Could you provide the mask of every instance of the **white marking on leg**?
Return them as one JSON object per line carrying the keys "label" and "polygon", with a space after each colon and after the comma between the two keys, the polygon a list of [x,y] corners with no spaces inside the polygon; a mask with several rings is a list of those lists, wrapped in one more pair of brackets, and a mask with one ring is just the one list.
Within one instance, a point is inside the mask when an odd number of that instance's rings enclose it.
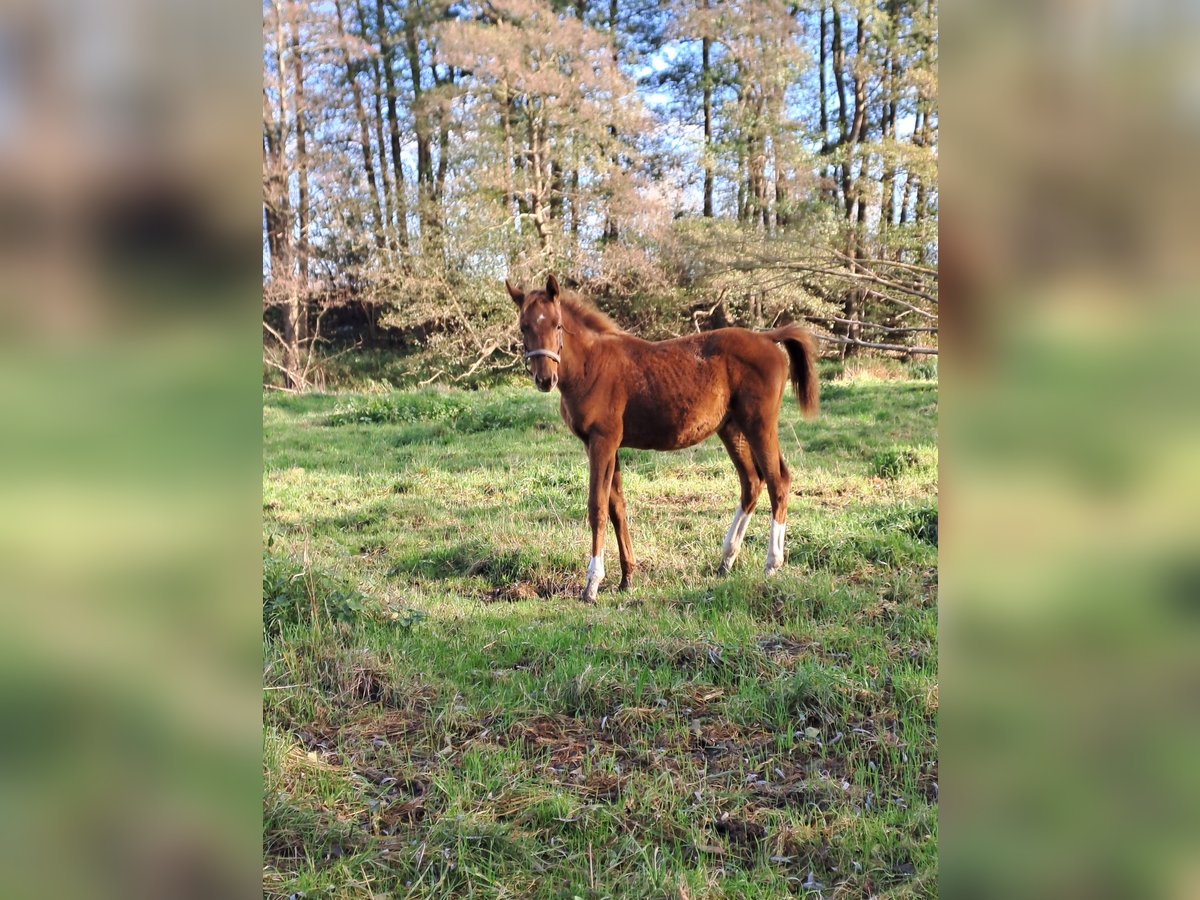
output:
{"label": "white marking on leg", "polygon": [[775,572],[784,564],[784,540],[786,524],[777,522],[772,518],[770,529],[769,545],[765,565],[765,574],[769,575]]}
{"label": "white marking on leg", "polygon": [[742,542],[751,516],[751,512],[745,512],[739,503],[724,539],[723,548],[722,568],[729,570],[739,554]]}
{"label": "white marking on leg", "polygon": [[603,556],[603,548],[598,555],[591,558],[587,570],[584,594],[586,600],[593,601],[597,598],[599,586],[605,575]]}

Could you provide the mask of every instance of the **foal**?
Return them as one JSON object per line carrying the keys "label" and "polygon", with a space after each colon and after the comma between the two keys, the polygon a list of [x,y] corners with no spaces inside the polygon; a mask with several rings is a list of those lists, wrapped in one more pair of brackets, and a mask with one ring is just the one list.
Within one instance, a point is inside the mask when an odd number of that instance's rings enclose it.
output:
{"label": "foal", "polygon": [[[592,554],[581,599],[594,602],[604,574],[605,517],[611,516],[618,540],[623,590],[630,586],[634,565],[617,451],[622,447],[668,451],[695,445],[717,432],[732,460],[741,484],[741,499],[724,539],[720,572],[728,572],[737,558],[749,519],[765,483],[773,513],[764,572],[771,575],[782,565],[790,475],[779,449],[777,426],[783,391],[789,376],[804,415],[811,419],[818,410],[818,383],[813,340],[805,330],[792,324],[762,334],[739,328],[726,328],[661,342],[650,342],[621,331],[609,318],[574,295],[563,293],[552,274],[543,291],[521,291],[506,281],[506,288],[519,309],[520,333],[535,385],[544,393],[559,387],[561,417],[586,447],[590,471],[587,517],[592,531]],[[775,349],[781,343],[787,356]]]}

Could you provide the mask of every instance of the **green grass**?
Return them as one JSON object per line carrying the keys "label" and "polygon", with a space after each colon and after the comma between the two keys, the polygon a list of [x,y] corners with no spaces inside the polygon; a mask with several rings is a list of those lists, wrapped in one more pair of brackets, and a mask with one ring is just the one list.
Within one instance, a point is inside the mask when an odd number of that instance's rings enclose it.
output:
{"label": "green grass", "polygon": [[717,440],[674,454],[621,451],[638,572],[633,592],[618,594],[615,540],[609,535],[610,576],[594,607],[577,602],[590,544],[584,518],[587,471],[582,449],[558,418],[557,398],[520,385],[477,391],[413,390],[373,395],[267,396],[264,401],[264,636],[266,664],[264,703],[264,894],[332,897],[767,898],[808,893],[820,882],[824,896],[932,896],[936,894],[937,546],[936,381],[862,380],[825,383],[821,419],[805,424],[787,401],[779,435],[793,475],[786,566],[769,581],[761,575],[769,507],[764,493],[733,575],[716,577],[721,540],[739,496],[733,470]]}

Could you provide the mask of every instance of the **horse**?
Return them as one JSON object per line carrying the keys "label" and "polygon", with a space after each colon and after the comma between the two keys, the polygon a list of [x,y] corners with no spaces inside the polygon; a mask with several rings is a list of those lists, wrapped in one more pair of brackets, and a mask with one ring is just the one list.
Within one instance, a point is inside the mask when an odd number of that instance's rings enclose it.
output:
{"label": "horse", "polygon": [[659,342],[646,341],[619,328],[611,319],[573,292],[564,292],[551,273],[543,290],[523,291],[505,280],[505,288],[518,309],[521,340],[534,384],[542,392],[560,389],[560,413],[567,426],[585,445],[590,469],[587,512],[593,547],[580,599],[594,603],[604,575],[605,517],[611,517],[616,532],[622,577],[619,590],[630,589],[635,569],[617,451],[621,448],[669,451],[692,446],[718,433],[735,467],[741,487],[740,501],[723,541],[720,574],[731,571],[764,483],[769,494],[772,516],[764,574],[773,575],[783,564],[790,474],[779,448],[777,425],[784,390],[789,377],[804,417],[811,419],[818,413],[819,387],[813,336],[795,324],[760,333],[742,328],[724,328]]}

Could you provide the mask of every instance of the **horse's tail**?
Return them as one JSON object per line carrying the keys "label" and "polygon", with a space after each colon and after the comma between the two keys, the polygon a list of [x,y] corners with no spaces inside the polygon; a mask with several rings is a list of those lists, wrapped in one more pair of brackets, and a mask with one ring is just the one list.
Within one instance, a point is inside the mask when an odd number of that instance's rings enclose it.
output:
{"label": "horse's tail", "polygon": [[797,325],[788,325],[766,333],[766,336],[783,345],[788,354],[790,362],[790,379],[803,414],[808,419],[815,418],[819,408],[819,385],[816,361],[816,348],[814,339],[809,332]]}

